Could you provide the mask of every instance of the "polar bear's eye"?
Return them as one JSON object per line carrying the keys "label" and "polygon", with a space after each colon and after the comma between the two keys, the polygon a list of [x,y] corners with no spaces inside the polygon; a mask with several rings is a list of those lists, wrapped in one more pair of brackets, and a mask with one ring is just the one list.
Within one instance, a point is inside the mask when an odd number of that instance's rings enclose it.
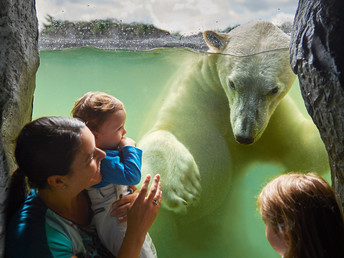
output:
{"label": "polar bear's eye", "polygon": [[234,85],[233,81],[229,80],[228,79],[228,84],[230,88],[235,89],[235,85]]}
{"label": "polar bear's eye", "polygon": [[272,89],[269,93],[269,95],[273,95],[277,94],[279,89],[277,88],[279,87],[276,87]]}

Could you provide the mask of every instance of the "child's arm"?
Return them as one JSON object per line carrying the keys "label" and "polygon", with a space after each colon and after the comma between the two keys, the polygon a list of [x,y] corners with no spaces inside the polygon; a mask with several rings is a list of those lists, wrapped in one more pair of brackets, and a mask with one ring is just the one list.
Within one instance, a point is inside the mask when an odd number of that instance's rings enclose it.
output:
{"label": "child's arm", "polygon": [[135,185],[139,183],[141,179],[142,154],[142,150],[139,149],[135,147],[129,145],[122,147],[122,155],[123,175],[127,182],[123,182],[122,184],[127,185]]}
{"label": "child's arm", "polygon": [[136,145],[135,141],[130,138],[125,137],[122,140],[119,147],[122,149],[120,153],[117,151],[106,151],[106,156],[101,162],[101,171],[103,175],[102,183],[106,185],[110,183],[112,184],[129,185],[135,185],[139,183],[141,179],[142,152],[143,151],[133,146]]}

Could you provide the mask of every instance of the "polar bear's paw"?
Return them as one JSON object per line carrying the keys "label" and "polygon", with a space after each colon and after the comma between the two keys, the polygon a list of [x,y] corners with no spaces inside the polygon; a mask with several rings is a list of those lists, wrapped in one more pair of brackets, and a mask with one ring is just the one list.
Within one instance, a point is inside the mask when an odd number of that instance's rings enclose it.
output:
{"label": "polar bear's paw", "polygon": [[177,213],[185,214],[188,207],[197,205],[200,199],[201,193],[201,180],[199,171],[196,163],[191,155],[188,157],[185,152],[184,155],[179,157],[176,161],[173,168],[173,174],[168,175],[166,182],[163,182],[162,186],[162,190],[164,195],[164,206],[168,209],[173,211]]}
{"label": "polar bear's paw", "polygon": [[188,150],[174,135],[167,131],[159,130],[145,136],[139,144],[139,146],[143,151],[143,157],[142,174],[154,174],[159,173],[161,176],[161,180],[163,196],[163,206],[168,209],[174,212],[184,214],[187,212],[187,208],[193,205],[197,205],[199,201],[201,193],[201,179],[198,167],[192,155]]}

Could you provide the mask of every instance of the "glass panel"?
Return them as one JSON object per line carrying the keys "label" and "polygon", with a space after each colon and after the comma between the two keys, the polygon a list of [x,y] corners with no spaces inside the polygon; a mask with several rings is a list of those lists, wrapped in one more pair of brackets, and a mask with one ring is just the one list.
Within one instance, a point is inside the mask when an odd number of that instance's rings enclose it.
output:
{"label": "glass panel", "polygon": [[[296,9],[297,1],[148,1],[74,1],[70,0],[58,1],[36,0],[41,31],[46,22],[46,38],[41,37],[40,66],[38,70],[33,113],[34,118],[51,115],[69,116],[75,100],[88,91],[103,91],[117,97],[124,103],[127,113],[127,135],[139,142],[158,120],[161,109],[174,96],[185,93],[186,89],[179,87],[183,82],[187,86],[197,81],[201,87],[192,89],[193,96],[180,101],[182,111],[172,125],[179,139],[183,139],[190,144],[186,147],[194,156],[201,172],[202,193],[200,204],[189,207],[187,214],[179,214],[162,208],[150,232],[160,257],[278,257],[265,238],[265,227],[256,207],[256,198],[261,188],[270,178],[286,171],[286,166],[282,164],[283,150],[287,151],[297,145],[300,150],[306,147],[304,143],[294,142],[289,138],[292,134],[291,130],[286,130],[282,137],[268,138],[277,131],[274,116],[269,120],[269,124],[258,141],[251,145],[240,144],[234,141],[230,118],[230,105],[234,105],[230,91],[231,83],[224,79],[214,76],[206,82],[190,72],[208,68],[202,60],[214,60],[214,67],[222,63],[229,67],[238,62],[242,68],[237,71],[247,71],[248,78],[251,73],[263,74],[270,69],[277,70],[279,63],[270,61],[276,56],[284,56],[284,62],[288,62],[288,50],[276,48],[270,51],[256,52],[246,55],[210,54],[201,33],[207,29],[227,32],[237,25],[253,19],[273,20],[280,25],[289,17],[282,27],[288,33]],[[269,78],[265,84],[255,79],[247,79],[234,79],[233,91],[243,97],[245,104],[258,99],[264,101],[280,94],[281,87],[273,87],[276,78]],[[293,100],[291,104],[293,111],[274,113],[288,117],[277,129],[291,128],[290,121],[297,117],[310,119],[304,106],[297,79],[288,94]],[[157,28],[168,31],[164,36],[145,39],[125,25],[134,22],[152,24]],[[240,86],[249,83],[259,85],[260,90],[253,88],[247,91],[240,90]],[[120,24],[122,32],[128,29],[121,37],[112,33],[116,23]],[[298,164],[309,160],[308,153],[302,153],[294,162]],[[261,63],[266,60],[264,68],[255,69],[254,63]],[[329,168],[322,174],[330,181]],[[211,141],[206,141],[216,130],[217,136]],[[317,165],[315,161],[307,170],[314,170]],[[43,21],[47,14],[51,14],[50,21]],[[58,50],[45,50],[75,47],[87,47]],[[68,29],[59,32],[58,25]],[[191,77],[189,84],[181,79]],[[131,28],[138,28],[142,25],[135,24]],[[152,31],[153,27],[140,27]],[[224,121],[219,126],[214,121]],[[78,20],[70,24],[67,20]],[[168,47],[161,49],[151,49],[157,47]],[[207,89],[206,84],[215,87]],[[164,199],[169,194],[164,191]],[[206,119],[201,121],[202,113]],[[268,115],[268,111],[260,115]],[[200,96],[201,101],[194,96]]]}
{"label": "glass panel", "polygon": [[[151,127],[157,119],[157,114],[169,96],[173,82],[173,75],[179,72],[180,64],[187,60],[196,64],[199,59],[214,56],[207,53],[180,48],[162,49],[147,51],[129,51],[101,50],[93,48],[80,48],[58,51],[40,51],[41,64],[37,76],[37,88],[35,93],[34,112],[34,117],[49,115],[56,115],[69,116],[75,100],[88,91],[103,91],[118,97],[125,105],[127,112],[126,128],[129,136],[138,141]],[[256,208],[256,197],[262,186],[270,178],[283,172],[285,168],[275,160],[269,160],[269,151],[258,150],[259,154],[266,157],[251,163],[245,170],[238,173],[234,170],[219,183],[208,186],[216,189],[215,193],[209,189],[202,189],[202,199],[210,194],[214,204],[211,212],[206,211],[206,216],[193,220],[197,207],[188,215],[177,215],[162,208],[157,219],[150,231],[160,257],[173,257],[177,255],[183,257],[277,257],[265,238],[263,223]],[[200,127],[195,134],[199,135],[199,148],[205,155],[206,162],[215,162],[213,171],[208,171],[217,177],[216,166],[216,156],[221,153],[211,153],[210,144],[203,144],[201,139],[210,133],[209,129]],[[297,79],[290,92],[301,114],[308,116],[303,103],[298,85]],[[245,57],[232,57],[233,60],[244,59],[243,63],[249,64],[253,58],[263,58],[269,55],[274,55],[276,51]],[[189,129],[187,124],[197,123],[197,121],[190,120],[178,130],[182,132]],[[250,147],[245,145],[244,148],[255,148],[262,139]],[[203,105],[212,105],[210,101]],[[227,104],[220,108],[229,108]],[[278,50],[286,53],[288,50]],[[205,89],[199,88],[199,93]],[[325,177],[330,178],[328,172]],[[287,131],[285,137],[289,137]],[[249,151],[250,155],[256,155]],[[279,143],[275,142],[272,147]]]}

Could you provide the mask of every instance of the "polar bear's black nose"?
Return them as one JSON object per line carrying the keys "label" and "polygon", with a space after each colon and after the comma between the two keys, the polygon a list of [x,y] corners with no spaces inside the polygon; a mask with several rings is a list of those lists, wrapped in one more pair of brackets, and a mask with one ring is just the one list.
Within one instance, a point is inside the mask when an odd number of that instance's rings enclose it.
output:
{"label": "polar bear's black nose", "polygon": [[238,136],[236,136],[236,141],[240,143],[241,144],[252,144],[254,140],[252,137],[247,137],[249,138]]}

